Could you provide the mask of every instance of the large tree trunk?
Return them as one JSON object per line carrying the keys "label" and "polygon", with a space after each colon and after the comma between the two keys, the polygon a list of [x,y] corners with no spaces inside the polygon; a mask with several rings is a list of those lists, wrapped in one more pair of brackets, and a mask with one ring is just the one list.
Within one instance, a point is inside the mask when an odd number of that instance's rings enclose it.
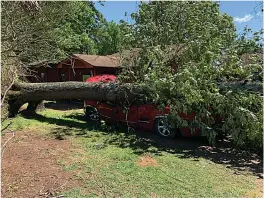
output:
{"label": "large tree trunk", "polygon": [[101,100],[111,101],[115,102],[121,100],[135,100],[134,96],[138,96],[140,94],[144,94],[148,87],[142,85],[132,84],[127,83],[120,86],[118,83],[98,83],[76,82],[54,82],[52,83],[23,83],[15,84],[12,89],[8,94],[9,99],[16,99],[26,100],[27,102],[34,101],[62,99],[78,99]]}
{"label": "large tree trunk", "polygon": [[[124,84],[120,85],[116,83],[97,83],[75,82],[56,82],[52,83],[19,83],[14,85],[8,94],[9,112],[11,117],[16,115],[20,107],[25,103],[29,103],[28,110],[35,111],[38,104],[41,100],[48,100],[71,99],[79,99],[86,100],[84,99],[92,100],[103,101],[101,100],[114,102],[121,101],[125,102],[127,101],[132,102],[139,99],[141,95],[145,95],[148,89],[146,86],[135,84]],[[231,90],[258,92],[262,93],[263,88],[261,83],[222,83],[218,85],[220,89],[224,91]]]}
{"label": "large tree trunk", "polygon": [[146,88],[142,86],[133,85],[129,84],[119,85],[116,83],[96,83],[74,82],[56,82],[52,83],[23,83],[15,84],[8,94],[9,107],[10,116],[12,117],[16,115],[20,107],[28,101],[29,105],[27,110],[34,111],[41,100],[48,100],[71,99],[80,99],[85,100],[85,99],[101,101],[110,101],[114,102],[121,101],[133,101],[145,92]]}

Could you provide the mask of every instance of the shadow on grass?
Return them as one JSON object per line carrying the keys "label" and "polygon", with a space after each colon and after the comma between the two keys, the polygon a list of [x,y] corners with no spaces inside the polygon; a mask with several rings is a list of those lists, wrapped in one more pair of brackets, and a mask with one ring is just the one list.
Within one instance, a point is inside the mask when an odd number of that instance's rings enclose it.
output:
{"label": "shadow on grass", "polygon": [[134,152],[140,155],[146,152],[152,153],[160,156],[162,152],[165,152],[177,155],[180,158],[195,158],[192,160],[199,161],[199,157],[209,160],[213,161],[214,163],[226,165],[227,168],[234,168],[234,174],[243,174],[239,171],[244,171],[246,170],[251,172],[257,176],[263,179],[263,158],[258,154],[243,150],[236,149],[232,146],[231,142],[227,140],[223,140],[219,141],[217,147],[211,147],[208,143],[205,138],[199,137],[186,138],[182,137],[177,137],[174,139],[165,139],[160,137],[155,134],[145,132],[137,131],[132,135],[127,133],[122,137],[117,136],[107,141],[106,144],[113,144],[124,148],[128,147],[133,148]]}
{"label": "shadow on grass", "polygon": [[147,152],[162,156],[162,152],[167,152],[176,155],[181,158],[194,158],[195,161],[199,161],[200,157],[207,159],[219,164],[224,164],[229,168],[234,168],[234,174],[241,174],[240,170],[247,170],[252,172],[261,178],[263,178],[262,171],[263,170],[262,163],[263,159],[257,154],[242,150],[234,149],[229,141],[225,140],[218,143],[217,147],[213,147],[209,146],[205,138],[197,137],[188,138],[178,137],[174,139],[166,139],[149,132],[141,131],[129,132],[125,126],[118,127],[118,130],[110,130],[104,126],[98,125],[100,124],[87,123],[84,115],[79,113],[64,116],[64,118],[70,118],[71,120],[47,117],[39,114],[26,114],[26,112],[22,112],[22,116],[27,119],[32,119],[51,124],[57,124],[57,128],[52,129],[51,133],[58,139],[63,139],[67,136],[78,136],[89,137],[88,131],[97,130],[104,131],[103,135],[111,133],[113,135],[108,135],[105,141],[105,145],[115,145],[122,148],[126,148],[128,147],[134,150],[134,153],[140,155]]}
{"label": "shadow on grass", "polygon": [[[87,123],[84,115],[79,113],[75,115],[66,116],[63,118],[73,118],[77,120],[71,120],[58,118],[48,117],[36,113],[28,112],[24,110],[20,112],[22,116],[27,119],[33,119],[43,123],[51,124],[55,124],[57,127],[51,129],[51,134],[52,134],[58,139],[65,139],[66,136],[84,136],[86,135],[88,131],[98,130],[100,126],[99,127],[98,123],[93,124],[89,124]],[[79,118],[78,120],[75,118]]]}
{"label": "shadow on grass", "polygon": [[78,109],[83,109],[83,102],[76,100],[62,100],[58,101],[49,101],[44,103],[44,107],[50,109],[64,111]]}

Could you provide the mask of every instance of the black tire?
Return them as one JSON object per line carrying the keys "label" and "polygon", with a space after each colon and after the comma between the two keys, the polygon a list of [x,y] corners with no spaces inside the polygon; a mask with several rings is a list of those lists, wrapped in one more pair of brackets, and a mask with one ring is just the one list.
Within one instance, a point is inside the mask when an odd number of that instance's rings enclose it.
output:
{"label": "black tire", "polygon": [[168,138],[174,138],[175,136],[175,131],[170,127],[169,126],[167,123],[166,118],[157,118],[156,120],[155,118],[154,126],[153,128],[155,133],[163,137]]}
{"label": "black tire", "polygon": [[99,122],[100,120],[99,115],[96,109],[97,108],[90,107],[86,107],[85,110],[85,115],[87,116],[88,120],[88,121],[92,121]]}

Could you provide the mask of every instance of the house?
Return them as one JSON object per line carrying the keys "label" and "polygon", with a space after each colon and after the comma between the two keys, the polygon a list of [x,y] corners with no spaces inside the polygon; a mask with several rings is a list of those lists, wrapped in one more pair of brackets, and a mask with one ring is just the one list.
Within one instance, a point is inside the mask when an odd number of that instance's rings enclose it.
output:
{"label": "house", "polygon": [[42,66],[38,67],[34,72],[33,70],[33,76],[28,79],[32,82],[52,82],[73,81],[85,81],[88,77],[96,75],[105,74],[117,74],[120,70],[120,61],[119,57],[115,56],[103,56],[93,55],[77,54],[73,54],[73,55],[57,64],[50,64],[47,66]]}
{"label": "house", "polygon": [[[32,76],[27,79],[32,82],[50,82],[73,81],[85,81],[88,77],[96,75],[105,74],[112,74],[116,75],[122,70],[121,62],[126,59],[130,59],[130,63],[124,62],[123,67],[131,66],[133,67],[138,64],[136,60],[140,55],[141,48],[134,48],[132,49],[123,51],[122,54],[116,53],[111,55],[103,56],[96,55],[76,54],[71,55],[70,57],[62,61],[57,64],[48,64],[48,66],[40,66],[39,63],[37,69],[32,71]],[[176,49],[169,48],[170,54]],[[175,63],[170,63],[173,65]],[[36,67],[36,65],[33,66]]]}

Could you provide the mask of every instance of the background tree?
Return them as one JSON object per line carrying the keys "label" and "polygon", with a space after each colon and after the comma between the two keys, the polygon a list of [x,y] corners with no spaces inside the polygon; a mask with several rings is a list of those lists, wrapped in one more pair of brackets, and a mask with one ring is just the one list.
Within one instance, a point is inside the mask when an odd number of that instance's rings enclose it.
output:
{"label": "background tree", "polygon": [[[57,25],[58,21],[64,16],[64,12],[58,13],[60,12],[56,9],[56,2],[46,3],[48,2],[1,2],[1,50],[1,87],[2,91],[1,100],[1,109],[3,106],[5,95],[15,81],[26,76],[28,72],[28,65],[32,63],[39,62],[56,60],[61,58],[60,50],[57,44],[56,38],[52,32]],[[3,118],[5,113],[2,111]],[[63,4],[64,7],[67,4]]]}
{"label": "background tree", "polygon": [[110,22],[105,24],[100,30],[100,35],[98,43],[99,52],[97,52],[101,55],[110,55],[116,53],[120,51],[122,46],[121,44],[122,36],[122,32],[119,24],[116,23],[112,21]]}
{"label": "background tree", "polygon": [[98,41],[101,39],[99,33],[101,30],[107,23],[100,12],[94,7],[94,3],[90,2],[80,1],[75,1],[71,2],[68,2],[68,6],[67,10],[59,3],[59,9],[67,12],[66,17],[65,15],[55,30],[55,32],[59,39],[58,41],[60,49],[65,53],[69,54],[72,53],[97,54],[99,48]]}

